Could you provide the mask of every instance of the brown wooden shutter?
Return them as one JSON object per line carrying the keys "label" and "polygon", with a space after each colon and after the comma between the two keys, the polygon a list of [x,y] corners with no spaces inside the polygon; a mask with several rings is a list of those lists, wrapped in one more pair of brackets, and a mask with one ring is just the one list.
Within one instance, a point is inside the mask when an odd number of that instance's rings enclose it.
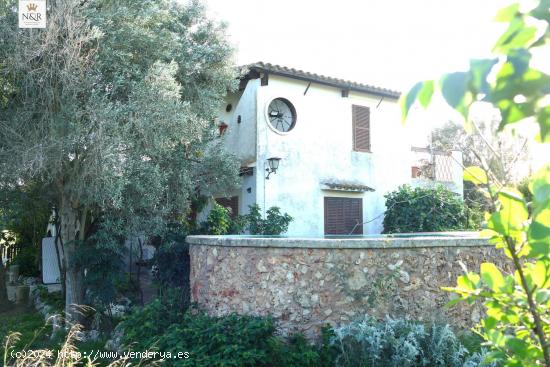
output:
{"label": "brown wooden shutter", "polygon": [[362,198],[324,197],[324,210],[325,232],[326,235],[338,235],[363,234]]}
{"label": "brown wooden shutter", "polygon": [[239,213],[239,205],[238,196],[232,196],[234,197],[226,198],[216,198],[215,201],[220,205],[223,207],[228,208],[230,211],[230,217],[232,218],[236,217]]}
{"label": "brown wooden shutter", "polygon": [[355,151],[366,152],[371,152],[370,135],[370,108],[362,106],[352,105],[353,136],[353,148]]}

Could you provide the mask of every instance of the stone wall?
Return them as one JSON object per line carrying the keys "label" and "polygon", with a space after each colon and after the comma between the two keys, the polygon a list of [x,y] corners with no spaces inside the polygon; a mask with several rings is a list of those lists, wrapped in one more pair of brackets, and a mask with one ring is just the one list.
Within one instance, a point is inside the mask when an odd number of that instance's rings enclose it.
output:
{"label": "stone wall", "polygon": [[192,299],[213,315],[223,315],[234,312],[242,314],[271,315],[277,318],[281,334],[298,331],[313,339],[324,324],[339,325],[365,314],[381,318],[385,316],[404,316],[423,321],[438,320],[448,322],[459,328],[468,328],[478,321],[481,315],[481,307],[459,304],[450,309],[443,307],[453,296],[440,287],[456,285],[456,277],[464,273],[464,268],[477,271],[483,261],[496,262],[505,272],[510,270],[503,255],[484,241],[468,239],[434,239],[372,240],[344,242],[347,240],[277,239],[244,239],[209,236],[194,236],[187,239],[190,244],[190,282]]}

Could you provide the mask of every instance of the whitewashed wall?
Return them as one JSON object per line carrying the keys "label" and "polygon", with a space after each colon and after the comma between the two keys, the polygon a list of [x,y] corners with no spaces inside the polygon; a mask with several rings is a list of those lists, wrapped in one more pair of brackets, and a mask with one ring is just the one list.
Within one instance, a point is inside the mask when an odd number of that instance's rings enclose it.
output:
{"label": "whitewashed wall", "polygon": [[[403,184],[428,186],[411,178],[412,155],[411,150],[411,126],[401,124],[400,110],[396,100],[374,96],[351,92],[347,98],[343,98],[339,89],[312,83],[304,96],[308,82],[270,75],[268,86],[260,86],[260,79],[249,81],[244,91],[229,95],[226,103],[221,107],[220,121],[227,124],[228,128],[223,138],[227,149],[237,155],[243,166],[254,167],[254,176],[243,176],[242,187],[231,194],[239,196],[239,214],[247,214],[249,204],[258,203],[262,209],[277,206],[294,217],[287,234],[291,236],[322,236],[324,232],[324,196],[334,196],[363,198],[363,221],[370,221],[362,228],[365,234],[381,233],[385,202],[384,195]],[[353,152],[352,133],[352,104],[371,107],[371,153]],[[297,112],[297,124],[291,132],[281,134],[270,127],[267,117],[267,106],[274,99],[282,96],[292,102]],[[331,181],[353,183],[370,186],[375,192],[351,193],[322,190],[321,183]],[[457,164],[453,169],[453,182],[448,183],[449,189],[462,194],[462,168]],[[265,180],[267,159],[274,156],[282,158],[278,172]],[[462,161],[461,152],[453,152],[453,157],[458,161]],[[200,216],[198,220],[205,220],[210,204]],[[233,107],[229,113],[224,110],[229,102]],[[236,123],[240,114],[242,123]]]}
{"label": "whitewashed wall", "polygon": [[[257,88],[257,132],[258,136],[257,153],[258,171],[265,166],[267,158],[277,156],[282,158],[278,172],[265,181],[265,175],[256,175],[257,195],[258,203],[263,207],[279,206],[295,218],[288,231],[288,235],[299,236],[316,236],[324,234],[324,224],[323,197],[331,196],[363,197],[363,220],[368,221],[384,212],[384,194],[400,185],[410,181],[410,145],[401,122],[397,100],[384,99],[379,105],[380,97],[350,92],[349,98],[343,98],[339,89],[312,84],[304,97],[307,82],[270,75],[269,85]],[[270,100],[282,96],[293,103],[297,112],[297,122],[295,128],[286,134],[280,134],[271,129],[267,121],[266,110]],[[372,153],[354,152],[352,142],[352,104],[371,107],[371,143]],[[376,192],[360,193],[332,192],[321,190],[320,184],[325,181],[344,181],[367,185],[374,188]],[[382,215],[372,222],[364,226],[364,233],[377,233],[381,231]]]}
{"label": "whitewashed wall", "polygon": [[[260,83],[259,79],[249,81],[244,91],[231,94],[227,96],[225,104],[222,106],[219,120],[229,126],[223,137],[227,148],[236,155],[244,165],[253,164],[256,160],[256,133],[257,109],[256,93]],[[231,112],[226,112],[226,107],[229,103],[233,106]],[[241,116],[241,122],[238,123],[238,116]]]}

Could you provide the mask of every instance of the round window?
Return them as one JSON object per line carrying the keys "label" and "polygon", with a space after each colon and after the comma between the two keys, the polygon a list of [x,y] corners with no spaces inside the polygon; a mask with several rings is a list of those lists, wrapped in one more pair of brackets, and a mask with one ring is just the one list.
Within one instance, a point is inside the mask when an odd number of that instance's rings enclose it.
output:
{"label": "round window", "polygon": [[290,101],[284,98],[275,98],[269,104],[267,113],[269,122],[272,127],[279,132],[287,132],[293,129],[296,123],[296,111],[294,107]]}

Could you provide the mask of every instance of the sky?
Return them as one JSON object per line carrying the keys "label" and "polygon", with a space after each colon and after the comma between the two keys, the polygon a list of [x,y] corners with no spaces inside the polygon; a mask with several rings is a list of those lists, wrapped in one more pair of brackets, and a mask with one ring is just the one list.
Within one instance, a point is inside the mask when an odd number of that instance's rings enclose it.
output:
{"label": "sky", "polygon": [[[236,48],[235,63],[241,65],[261,61],[406,92],[418,81],[436,78],[447,72],[467,70],[470,59],[488,57],[497,38],[504,31],[506,24],[493,22],[497,11],[509,2],[505,0],[332,0],[205,0],[210,16],[227,23],[227,31],[230,41]],[[416,107],[407,123],[415,145],[427,143],[426,138],[431,130],[453,119],[458,120],[456,113],[446,106],[440,98],[426,112]]]}
{"label": "sky", "polygon": [[241,64],[264,61],[403,91],[419,80],[435,77],[443,73],[466,68],[470,58],[487,56],[503,25],[491,21],[504,1],[484,0],[463,0],[459,1],[441,0],[341,0],[337,1],[315,0],[205,0],[214,18],[228,22],[230,40],[237,48],[236,63]]}

